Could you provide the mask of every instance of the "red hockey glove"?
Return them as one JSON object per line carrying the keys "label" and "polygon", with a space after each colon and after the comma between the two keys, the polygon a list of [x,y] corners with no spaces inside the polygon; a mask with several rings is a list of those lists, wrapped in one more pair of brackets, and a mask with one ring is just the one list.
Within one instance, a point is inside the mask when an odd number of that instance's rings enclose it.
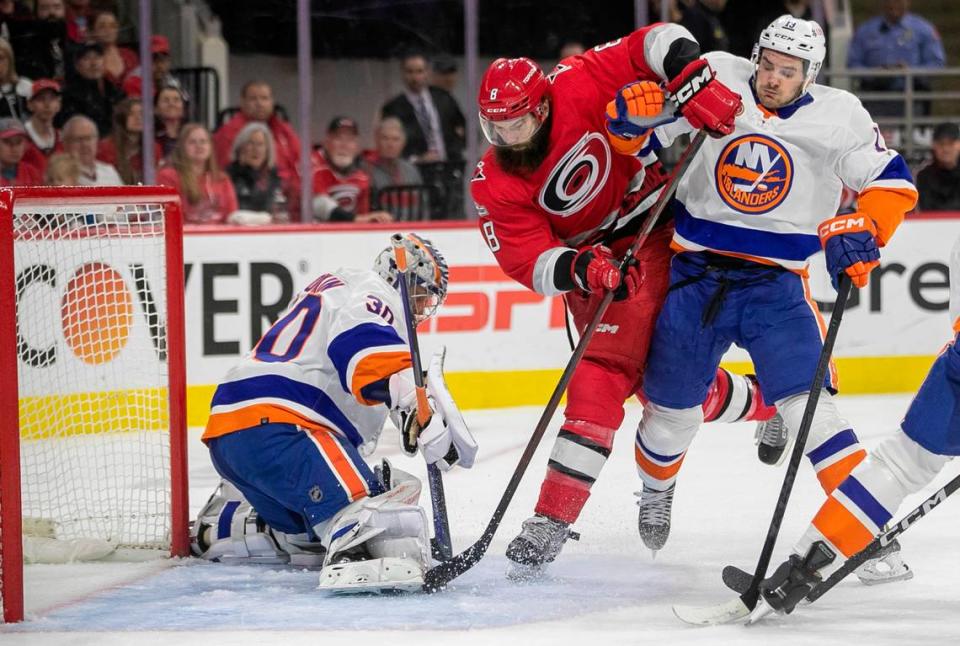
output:
{"label": "red hockey glove", "polygon": [[731,90],[716,78],[714,72],[706,60],[698,59],[686,65],[682,71],[668,83],[667,89],[677,104],[681,113],[695,129],[706,129],[711,136],[718,137],[731,134],[734,129],[734,119],[742,110],[742,97]]}
{"label": "red hockey glove", "polygon": [[620,271],[617,262],[610,249],[602,245],[598,244],[580,250],[574,258],[571,268],[574,283],[582,290],[588,293],[599,291],[616,290],[615,300],[623,300],[631,298],[638,293],[641,282],[641,277],[635,258],[622,275]]}
{"label": "red hockey glove", "polygon": [[879,265],[880,253],[876,241],[877,232],[873,221],[863,213],[854,213],[835,217],[824,221],[817,229],[825,254],[827,266],[834,288],[838,288],[839,273],[846,272],[856,287],[862,288],[867,285],[870,272]]}

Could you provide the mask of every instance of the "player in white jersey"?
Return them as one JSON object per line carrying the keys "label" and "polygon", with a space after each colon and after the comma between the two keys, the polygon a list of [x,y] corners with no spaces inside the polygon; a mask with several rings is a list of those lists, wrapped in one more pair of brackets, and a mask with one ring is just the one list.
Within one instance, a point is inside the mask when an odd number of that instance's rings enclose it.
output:
{"label": "player in white jersey", "polygon": [[[822,345],[823,323],[805,282],[808,258],[823,247],[834,282],[845,271],[859,288],[866,284],[870,270],[878,264],[879,251],[917,200],[906,162],[894,151],[887,149],[878,130],[856,97],[846,92],[813,84],[825,54],[824,36],[818,24],[783,15],[761,33],[752,61],[716,51],[704,56],[721,82],[743,97],[743,112],[737,116],[733,134],[707,140],[685,174],[676,192],[674,249],[670,290],[656,325],[643,385],[648,401],[638,433],[638,468],[644,484],[640,505],[640,532],[648,547],[659,550],[667,539],[675,481],[685,453],[703,419],[700,404],[723,354],[734,342],[751,353],[764,401],[775,403],[788,428],[798,429]],[[816,411],[806,449],[824,489],[831,492],[866,455],[849,423],[841,417],[830,394],[823,393]],[[654,130],[647,145],[653,148],[692,128],[679,119]],[[859,192],[859,213],[834,218],[844,183]],[[832,369],[824,387],[835,393],[835,375]]]}
{"label": "player in white jersey", "polygon": [[[430,559],[426,514],[418,504],[420,481],[386,464],[375,474],[361,456],[372,453],[389,412],[399,428],[415,422],[416,395],[397,269],[391,247],[376,258],[375,270],[341,269],[320,276],[297,295],[286,310],[217,388],[203,440],[223,481],[192,526],[192,544],[195,554],[215,561],[245,561],[321,566],[321,589],[418,589]],[[418,437],[424,460],[445,470],[453,466],[445,461],[451,443],[456,447],[460,466],[471,467],[478,449],[443,382],[442,359],[437,356],[429,367],[426,386],[436,412]],[[419,323],[433,314],[447,295],[447,263],[430,242],[412,233],[402,238],[412,277],[410,309]]]}
{"label": "player in white jersey", "polygon": [[951,257],[951,314],[955,337],[938,356],[901,423],[899,431],[882,441],[827,499],[795,547],[791,556],[761,586],[763,603],[755,609],[754,619],[773,610],[788,614],[819,583],[843,565],[844,560],[863,550],[891,518],[906,496],[928,485],[949,460],[960,454],[960,238]]}

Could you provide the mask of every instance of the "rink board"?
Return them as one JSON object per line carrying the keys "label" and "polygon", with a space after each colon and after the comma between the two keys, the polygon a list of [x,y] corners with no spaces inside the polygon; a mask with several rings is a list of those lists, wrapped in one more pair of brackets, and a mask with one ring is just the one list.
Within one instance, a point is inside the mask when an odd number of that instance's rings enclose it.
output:
{"label": "rink board", "polygon": [[[189,424],[203,425],[215,384],[268,327],[291,296],[320,273],[342,267],[367,267],[397,226],[308,225],[264,228],[187,227],[184,242]],[[463,408],[501,407],[545,403],[570,353],[560,299],[540,297],[513,281],[500,270],[474,223],[431,223],[415,228],[434,241],[449,261],[451,281],[447,304],[420,334],[425,356],[442,344],[448,347],[447,367],[449,384]],[[842,387],[848,393],[908,392],[917,388],[937,352],[949,338],[949,254],[957,236],[960,213],[913,218],[904,223],[883,253],[883,264],[847,309],[836,352]],[[835,297],[818,256],[811,269],[811,291],[817,300],[827,304]],[[741,371],[749,368],[747,355],[735,347],[727,356],[728,365]]]}

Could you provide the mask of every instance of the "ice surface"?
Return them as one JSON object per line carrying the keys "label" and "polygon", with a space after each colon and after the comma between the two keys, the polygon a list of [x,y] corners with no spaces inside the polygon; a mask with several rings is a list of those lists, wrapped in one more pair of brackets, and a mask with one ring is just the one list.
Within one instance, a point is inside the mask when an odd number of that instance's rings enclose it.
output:
{"label": "ice surface", "polygon": [[[454,582],[448,591],[434,595],[329,597],[315,590],[317,573],[289,568],[217,565],[192,560],[26,567],[28,622],[0,629],[0,644],[182,644],[198,641],[220,644],[383,644],[399,646],[435,643],[522,645],[667,643],[672,644],[864,644],[960,643],[959,500],[950,500],[903,536],[904,556],[917,575],[911,582],[869,587],[848,579],[814,605],[757,626],[686,627],[673,616],[670,605],[715,603],[731,598],[720,578],[721,567],[732,563],[752,571],[766,532],[784,470],[763,465],[755,457],[752,424],[703,426],[685,462],[677,488],[671,539],[653,561],[637,536],[633,491],[639,488],[631,449],[640,409],[632,405],[616,441],[615,449],[576,528],[583,539],[568,544],[544,581],[519,586],[506,580],[503,548],[532,510],[554,434],[548,433],[487,556],[475,569]],[[533,408],[468,412],[467,417],[482,448],[474,470],[458,470],[444,476],[455,549],[463,549],[480,534],[501,495],[540,412]],[[868,447],[895,428],[910,401],[908,396],[841,397],[840,406]],[[802,466],[774,560],[778,564],[823,498],[809,466]],[[191,504],[194,512],[204,503],[218,479],[194,431],[190,448]],[[382,453],[397,466],[425,476],[420,461],[402,457],[393,434],[387,432]],[[943,483],[958,471],[952,463],[936,483]],[[933,490],[933,486],[907,501],[912,507]]]}

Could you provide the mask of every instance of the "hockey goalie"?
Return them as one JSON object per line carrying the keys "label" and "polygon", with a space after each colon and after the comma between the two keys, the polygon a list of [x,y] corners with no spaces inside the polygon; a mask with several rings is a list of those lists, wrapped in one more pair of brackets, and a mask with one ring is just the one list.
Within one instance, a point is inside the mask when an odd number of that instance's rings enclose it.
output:
{"label": "hockey goalie", "polygon": [[[431,561],[427,514],[418,504],[420,480],[384,463],[372,470],[363,458],[373,452],[388,415],[402,432],[417,421],[415,384],[399,286],[403,275],[411,276],[409,309],[416,325],[432,316],[446,298],[448,270],[445,260],[429,241],[411,233],[402,237],[409,268],[407,275],[399,272],[390,246],[377,256],[373,270],[341,269],[320,276],[300,292],[282,315],[216,389],[203,438],[222,481],[190,529],[193,553],[216,562],[289,564],[320,568],[320,589],[338,592],[419,589]],[[478,448],[443,380],[443,354],[439,351],[428,364],[426,387],[433,415],[420,431],[417,447],[426,462],[446,471],[456,466],[471,468]]]}

